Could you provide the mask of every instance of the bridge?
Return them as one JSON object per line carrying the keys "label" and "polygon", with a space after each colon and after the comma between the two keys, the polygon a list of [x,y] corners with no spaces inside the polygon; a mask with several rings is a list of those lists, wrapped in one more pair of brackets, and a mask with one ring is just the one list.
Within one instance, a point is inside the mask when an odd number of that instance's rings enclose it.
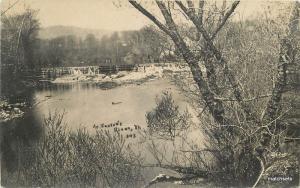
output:
{"label": "bridge", "polygon": [[132,65],[134,64],[127,65],[129,64],[119,65],[109,65],[91,66],[69,67],[60,67],[46,68],[42,68],[40,72],[40,77],[44,79],[53,79],[61,76],[68,75],[92,75],[105,74],[109,75],[110,74],[114,74],[120,71],[142,71],[150,67],[175,67],[179,69],[182,69],[187,68],[187,64],[177,63],[163,63],[159,64],[157,63],[155,64],[138,64]]}
{"label": "bridge", "polygon": [[73,67],[62,67],[46,68],[42,68],[41,70],[41,74],[43,78],[54,78],[59,77],[65,75],[90,75],[107,74],[111,74],[115,73],[119,71],[132,71],[138,68],[134,65],[102,65],[100,66],[93,66]]}
{"label": "bridge", "polygon": [[6,70],[13,74],[17,73],[25,80],[29,80],[48,81],[53,80],[58,77],[66,75],[91,75],[108,74],[106,75],[114,74],[120,71],[142,71],[149,70],[165,69],[171,69],[177,71],[189,71],[187,64],[178,62],[174,63],[169,62],[167,63],[155,63],[149,64],[151,63],[141,64],[132,64],[110,65],[89,66],[59,67],[47,67],[36,69],[28,69],[20,67],[13,65],[1,65],[1,69]]}

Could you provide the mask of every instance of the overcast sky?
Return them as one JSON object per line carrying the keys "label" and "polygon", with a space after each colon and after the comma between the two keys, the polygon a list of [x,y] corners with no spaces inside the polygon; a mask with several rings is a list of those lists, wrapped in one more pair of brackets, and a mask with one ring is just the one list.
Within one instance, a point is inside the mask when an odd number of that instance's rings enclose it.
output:
{"label": "overcast sky", "polygon": [[[132,8],[126,0],[19,0],[18,4],[8,12],[11,13],[21,10],[29,6],[30,8],[39,9],[39,17],[42,27],[57,25],[77,26],[79,27],[100,29],[113,30],[133,30],[138,29],[149,23],[148,19],[141,15],[136,9]],[[261,11],[261,1],[257,0],[242,0],[237,10],[237,14],[246,17],[257,15],[257,11]],[[4,10],[18,0],[1,0],[1,9]],[[118,1],[123,1],[122,6],[116,6]]]}

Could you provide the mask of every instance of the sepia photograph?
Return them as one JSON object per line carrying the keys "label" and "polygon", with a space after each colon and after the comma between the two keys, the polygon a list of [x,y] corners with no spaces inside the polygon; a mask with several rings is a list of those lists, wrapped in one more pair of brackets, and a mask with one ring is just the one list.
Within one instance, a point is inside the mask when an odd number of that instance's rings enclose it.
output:
{"label": "sepia photograph", "polygon": [[0,46],[0,158],[1,170],[0,187],[103,188],[287,188],[300,188],[300,0],[0,0],[1,21],[0,26]]}

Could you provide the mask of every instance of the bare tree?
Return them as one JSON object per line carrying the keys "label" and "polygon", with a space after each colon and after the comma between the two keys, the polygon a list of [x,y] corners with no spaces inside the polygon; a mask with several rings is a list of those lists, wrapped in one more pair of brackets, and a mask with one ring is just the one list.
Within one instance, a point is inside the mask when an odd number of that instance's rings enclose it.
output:
{"label": "bare tree", "polygon": [[2,37],[1,54],[4,59],[4,64],[21,64],[29,67],[30,68],[34,68],[34,58],[33,60],[34,53],[34,49],[36,44],[37,36],[39,28],[39,23],[36,18],[37,14],[37,11],[28,9],[23,13],[18,15],[8,16],[3,16],[2,19],[3,27],[1,28],[2,32]]}
{"label": "bare tree", "polygon": [[[228,185],[241,186],[242,181],[247,186],[256,186],[263,174],[279,160],[290,157],[290,154],[283,154],[276,158],[272,157],[272,153],[278,151],[280,139],[284,138],[285,129],[278,125],[278,120],[282,118],[288,111],[283,110],[282,105],[282,95],[286,86],[287,72],[287,65],[295,61],[296,50],[293,39],[295,35],[295,31],[290,28],[288,34],[280,41],[280,51],[277,55],[278,59],[277,68],[278,73],[274,82],[274,86],[270,94],[255,97],[252,99],[247,98],[247,93],[239,81],[228,60],[220,49],[216,45],[216,39],[218,39],[220,32],[225,26],[228,20],[238,6],[240,1],[236,0],[228,7],[225,1],[219,10],[216,5],[207,5],[210,3],[202,1],[196,6],[194,1],[187,0],[186,2],[176,0],[175,3],[156,0],[155,3],[163,18],[165,23],[161,21],[141,4],[134,0],[129,0],[130,4],[148,18],[171,38],[187,64],[188,64],[199,93],[213,120],[210,127],[205,131],[210,139],[210,143],[209,147],[214,149],[209,152],[213,155],[215,162],[215,168],[219,171],[217,174],[210,172],[211,176],[220,179],[220,181]],[[200,47],[196,53],[192,51],[187,41],[178,28],[178,24],[175,22],[176,14],[175,10],[179,10],[192,24],[198,34],[198,44]],[[270,97],[261,115],[259,114],[251,102],[256,99],[266,98],[262,96]],[[292,14],[293,20],[299,19],[299,2],[295,2],[295,10]],[[199,64],[203,63],[206,69],[205,75]],[[219,12],[218,16],[212,16],[212,10]],[[206,12],[205,5],[212,9]],[[153,182],[158,181],[159,177]]]}

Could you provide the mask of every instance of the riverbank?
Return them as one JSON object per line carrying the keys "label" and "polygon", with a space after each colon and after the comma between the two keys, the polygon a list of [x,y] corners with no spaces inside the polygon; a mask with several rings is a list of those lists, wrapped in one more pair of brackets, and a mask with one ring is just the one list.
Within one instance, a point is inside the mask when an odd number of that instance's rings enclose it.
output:
{"label": "riverbank", "polygon": [[23,113],[24,115],[24,110],[22,110],[26,107],[25,102],[21,103],[19,103],[9,104],[6,100],[2,99],[0,101],[0,123],[6,122],[13,119],[17,118],[22,117]]}

